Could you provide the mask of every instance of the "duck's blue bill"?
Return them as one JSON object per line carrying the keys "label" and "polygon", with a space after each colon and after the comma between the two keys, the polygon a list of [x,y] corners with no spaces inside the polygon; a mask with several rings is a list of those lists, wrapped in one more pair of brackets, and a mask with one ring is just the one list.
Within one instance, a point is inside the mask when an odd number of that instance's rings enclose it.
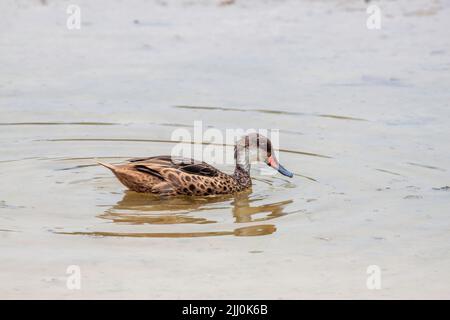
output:
{"label": "duck's blue bill", "polygon": [[267,164],[278,171],[280,173],[288,177],[292,178],[294,174],[285,168],[280,164],[278,162],[274,156],[273,155],[268,158]]}
{"label": "duck's blue bill", "polygon": [[294,174],[285,168],[280,164],[278,164],[278,172],[290,178],[291,178],[295,175]]}

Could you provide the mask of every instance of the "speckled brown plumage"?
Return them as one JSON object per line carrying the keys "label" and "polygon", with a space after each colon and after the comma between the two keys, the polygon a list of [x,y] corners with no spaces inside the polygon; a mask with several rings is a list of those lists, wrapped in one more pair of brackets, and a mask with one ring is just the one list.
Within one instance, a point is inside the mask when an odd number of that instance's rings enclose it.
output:
{"label": "speckled brown plumage", "polygon": [[235,147],[235,155],[236,165],[234,173],[230,175],[222,172],[207,163],[181,157],[161,156],[133,159],[122,165],[100,164],[110,169],[119,180],[123,184],[131,190],[138,192],[158,194],[166,196],[178,195],[201,196],[231,194],[245,190],[251,187],[250,168],[251,158],[255,155],[248,150],[258,150],[255,160],[263,161],[284,174],[288,173],[292,178],[292,174],[282,167],[272,154],[272,147],[269,139],[257,134],[250,134],[238,141]]}
{"label": "speckled brown plumage", "polygon": [[234,175],[229,175],[224,173],[204,162],[196,162],[191,159],[166,156],[157,156],[149,158],[130,160],[128,164],[114,166],[109,164],[100,163],[111,170],[122,183],[131,190],[138,192],[152,193],[164,195],[190,195],[203,196],[235,193],[246,189],[251,186],[251,180],[249,174],[237,168]]}

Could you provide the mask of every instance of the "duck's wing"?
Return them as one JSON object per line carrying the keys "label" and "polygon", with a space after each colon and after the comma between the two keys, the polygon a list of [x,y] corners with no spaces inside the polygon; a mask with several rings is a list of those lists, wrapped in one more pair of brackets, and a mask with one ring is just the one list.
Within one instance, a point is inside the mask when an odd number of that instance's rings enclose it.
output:
{"label": "duck's wing", "polygon": [[[121,181],[131,189],[137,191],[144,190],[148,192],[165,195],[206,195],[230,193],[237,190],[235,179],[206,163],[187,158],[166,156],[155,156],[157,157],[139,158],[131,159],[128,163],[117,167],[117,168],[133,177],[127,180],[132,180],[133,184],[128,182],[122,177]],[[118,171],[116,170],[116,176]]]}
{"label": "duck's wing", "polygon": [[138,171],[156,176],[164,180],[169,172],[175,173],[176,171],[188,174],[198,175],[208,177],[215,177],[221,172],[209,164],[192,159],[180,157],[164,156],[154,156],[156,157],[141,158],[137,158],[129,160],[129,166],[131,166]]}

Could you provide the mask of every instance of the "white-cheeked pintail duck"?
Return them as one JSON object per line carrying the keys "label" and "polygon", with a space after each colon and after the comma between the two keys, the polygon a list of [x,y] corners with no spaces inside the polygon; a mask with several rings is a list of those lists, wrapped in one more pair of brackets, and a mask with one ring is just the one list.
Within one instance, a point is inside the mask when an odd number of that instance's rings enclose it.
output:
{"label": "white-cheeked pintail duck", "polygon": [[131,159],[126,164],[114,165],[98,162],[112,171],[122,184],[135,192],[158,194],[164,196],[186,195],[193,196],[199,196],[231,194],[242,191],[251,187],[250,164],[254,161],[262,161],[284,175],[292,178],[293,174],[282,166],[275,157],[270,140],[264,136],[256,133],[252,133],[241,138],[235,145],[234,156],[236,164],[234,173],[230,175],[223,172],[206,163],[187,158],[167,156],[157,156],[145,158]]}

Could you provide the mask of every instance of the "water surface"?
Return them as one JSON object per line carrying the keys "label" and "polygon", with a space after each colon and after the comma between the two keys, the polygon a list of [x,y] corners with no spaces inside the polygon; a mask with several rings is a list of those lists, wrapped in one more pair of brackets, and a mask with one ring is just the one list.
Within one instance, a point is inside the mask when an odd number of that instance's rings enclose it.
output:
{"label": "water surface", "polygon": [[[245,298],[449,298],[450,238],[450,175],[448,139],[450,132],[450,71],[449,4],[445,1],[383,1],[383,27],[378,32],[365,29],[365,1],[289,1],[266,3],[254,1],[224,7],[201,3],[186,5],[133,0],[133,4],[80,1],[84,22],[79,32],[65,29],[65,3],[1,3],[0,12],[8,12],[0,20],[0,253],[0,289],[2,298]],[[192,129],[197,120],[202,120],[204,128],[280,129],[280,161],[295,174],[294,178],[261,175],[256,165],[252,170],[253,188],[249,192],[221,197],[163,199],[127,191],[98,161],[117,163],[136,157],[169,154],[176,141],[171,141],[171,133],[178,128]],[[66,268],[71,265],[81,266],[82,290],[68,290]],[[372,264],[382,269],[382,290],[367,290],[367,269]],[[233,172],[232,165],[217,165],[223,172]]]}

